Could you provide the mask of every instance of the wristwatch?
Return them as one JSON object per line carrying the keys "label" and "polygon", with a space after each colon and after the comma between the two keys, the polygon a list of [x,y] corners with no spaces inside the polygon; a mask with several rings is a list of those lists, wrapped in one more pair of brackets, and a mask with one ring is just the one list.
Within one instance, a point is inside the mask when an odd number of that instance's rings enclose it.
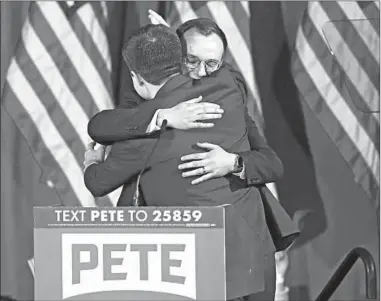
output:
{"label": "wristwatch", "polygon": [[241,156],[237,155],[235,155],[234,169],[234,173],[238,173],[242,171],[243,169],[244,164],[243,162],[243,158]]}

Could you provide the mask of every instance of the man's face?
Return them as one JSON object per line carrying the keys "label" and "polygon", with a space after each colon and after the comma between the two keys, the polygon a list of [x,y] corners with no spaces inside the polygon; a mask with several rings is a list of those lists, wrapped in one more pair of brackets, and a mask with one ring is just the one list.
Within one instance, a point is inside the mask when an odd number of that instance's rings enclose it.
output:
{"label": "man's face", "polygon": [[223,57],[224,52],[223,43],[221,39],[217,34],[213,33],[207,36],[205,36],[191,29],[184,34],[184,38],[186,42],[187,48],[187,55],[186,59],[185,64],[188,74],[191,78],[198,79],[211,73],[219,69],[221,65]]}

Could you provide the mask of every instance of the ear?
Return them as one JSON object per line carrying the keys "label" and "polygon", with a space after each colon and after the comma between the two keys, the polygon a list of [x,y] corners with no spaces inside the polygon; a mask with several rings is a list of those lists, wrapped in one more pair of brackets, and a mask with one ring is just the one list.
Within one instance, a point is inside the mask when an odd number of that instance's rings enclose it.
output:
{"label": "ear", "polygon": [[133,79],[137,80],[138,84],[141,86],[143,86],[145,82],[144,81],[142,77],[138,74],[133,71],[131,71],[131,75]]}

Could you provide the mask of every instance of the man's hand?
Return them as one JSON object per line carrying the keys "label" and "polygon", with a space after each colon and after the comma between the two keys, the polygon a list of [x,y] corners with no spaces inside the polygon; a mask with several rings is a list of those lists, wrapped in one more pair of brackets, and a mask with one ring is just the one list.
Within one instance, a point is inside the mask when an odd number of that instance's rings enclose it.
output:
{"label": "man's hand", "polygon": [[236,155],[227,152],[220,147],[220,146],[208,143],[197,143],[198,147],[204,148],[208,150],[208,152],[201,153],[197,153],[184,156],[180,159],[183,161],[192,161],[185,163],[181,164],[177,167],[181,170],[190,169],[194,170],[183,172],[182,175],[184,178],[188,177],[201,175],[203,176],[199,177],[191,182],[192,185],[198,184],[212,178],[222,177],[234,171],[235,160]]}
{"label": "man's hand", "polygon": [[150,9],[148,11],[149,15],[148,16],[152,24],[157,25],[164,25],[168,27],[170,27],[168,23],[164,20],[164,18],[154,11]]}
{"label": "man's hand", "polygon": [[96,143],[95,142],[91,142],[87,145],[86,150],[84,156],[84,160],[83,165],[84,163],[84,168],[86,171],[86,168],[92,164],[96,163],[100,163],[104,161],[105,155],[105,151],[106,147],[102,145],[100,145],[98,149],[94,149]]}
{"label": "man's hand", "polygon": [[160,110],[157,117],[156,124],[160,127],[164,119],[166,119],[168,123],[168,127],[184,130],[196,128],[210,128],[215,125],[212,123],[197,122],[197,121],[217,119],[221,118],[224,111],[216,104],[204,102],[200,103],[202,96],[182,103],[168,109],[164,109]]}

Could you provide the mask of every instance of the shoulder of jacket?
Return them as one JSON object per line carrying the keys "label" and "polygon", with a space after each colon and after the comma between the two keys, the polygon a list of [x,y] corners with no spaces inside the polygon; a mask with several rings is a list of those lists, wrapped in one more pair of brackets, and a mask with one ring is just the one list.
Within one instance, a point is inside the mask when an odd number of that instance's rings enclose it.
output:
{"label": "shoulder of jacket", "polygon": [[247,97],[248,93],[247,86],[244,78],[242,74],[238,71],[231,65],[227,63],[225,63],[222,68],[223,68],[227,71],[224,72],[228,72],[231,78],[239,89],[243,96],[243,97]]}
{"label": "shoulder of jacket", "polygon": [[228,79],[229,86],[232,88],[236,89],[241,93],[243,98],[246,98],[248,92],[245,80],[244,79],[243,75],[229,64],[225,63],[221,68],[221,74],[224,78]]}

